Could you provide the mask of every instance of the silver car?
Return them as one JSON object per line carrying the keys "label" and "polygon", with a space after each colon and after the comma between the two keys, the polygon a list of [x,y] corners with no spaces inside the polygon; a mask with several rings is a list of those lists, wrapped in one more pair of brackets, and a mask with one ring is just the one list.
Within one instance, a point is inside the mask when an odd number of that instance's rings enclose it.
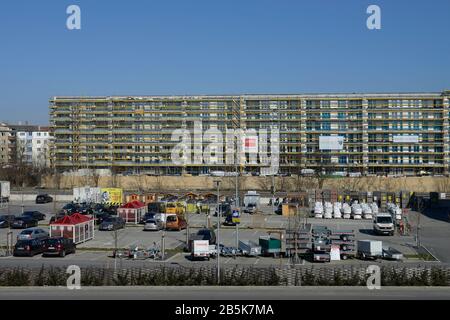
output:
{"label": "silver car", "polygon": [[145,221],[144,230],[145,231],[158,231],[162,229],[162,226],[161,221],[157,221],[156,219],[150,219]]}
{"label": "silver car", "polygon": [[29,228],[24,230],[19,234],[17,236],[17,240],[29,240],[40,239],[44,239],[49,237],[49,233],[46,231],[40,228]]}

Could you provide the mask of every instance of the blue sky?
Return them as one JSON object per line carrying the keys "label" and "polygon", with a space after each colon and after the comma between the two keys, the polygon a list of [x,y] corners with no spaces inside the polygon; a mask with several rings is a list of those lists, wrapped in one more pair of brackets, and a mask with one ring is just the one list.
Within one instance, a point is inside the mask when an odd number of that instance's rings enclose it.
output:
{"label": "blue sky", "polygon": [[[282,0],[227,0],[163,1],[141,0],[118,1],[96,0],[3,0],[0,4],[0,120],[14,122],[22,120],[42,124],[48,124],[48,98],[55,95],[212,94],[247,93],[359,92],[398,91],[439,91],[450,87],[450,0],[421,1],[343,0],[292,1]],[[80,5],[82,13],[82,30],[70,31],[66,29],[66,8],[72,4]],[[366,9],[371,4],[378,4],[382,11],[382,30],[371,31],[366,28]]]}

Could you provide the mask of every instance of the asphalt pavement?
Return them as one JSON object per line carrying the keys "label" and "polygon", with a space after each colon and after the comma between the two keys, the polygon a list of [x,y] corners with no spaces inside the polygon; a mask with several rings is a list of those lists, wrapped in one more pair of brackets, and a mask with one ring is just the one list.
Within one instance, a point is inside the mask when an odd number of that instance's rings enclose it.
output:
{"label": "asphalt pavement", "polygon": [[0,289],[0,300],[130,300],[187,300],[213,300],[320,300],[429,300],[450,300],[450,288],[436,287],[383,287],[371,290],[365,287],[86,287],[79,290],[72,290],[62,287],[46,287],[42,288],[30,287],[9,287]]}

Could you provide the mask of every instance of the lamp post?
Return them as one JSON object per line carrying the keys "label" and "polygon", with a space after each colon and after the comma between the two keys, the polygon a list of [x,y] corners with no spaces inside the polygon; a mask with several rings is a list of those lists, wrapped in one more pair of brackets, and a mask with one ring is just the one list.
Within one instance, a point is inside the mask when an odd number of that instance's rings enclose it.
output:
{"label": "lamp post", "polygon": [[219,180],[214,180],[214,182],[217,188],[217,284],[220,285],[220,213],[221,215],[219,201],[220,203],[220,185],[221,181]]}

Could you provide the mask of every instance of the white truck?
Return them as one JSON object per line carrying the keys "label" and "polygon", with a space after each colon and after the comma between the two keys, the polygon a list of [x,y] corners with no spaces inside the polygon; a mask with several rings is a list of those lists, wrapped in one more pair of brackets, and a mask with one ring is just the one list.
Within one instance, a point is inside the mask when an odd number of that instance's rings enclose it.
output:
{"label": "white truck", "polygon": [[8,181],[0,181],[0,202],[9,202],[10,194],[10,182]]}
{"label": "white truck", "polygon": [[378,213],[375,218],[373,224],[373,230],[375,234],[389,235],[393,236],[395,231],[395,228],[394,221],[391,214],[389,213]]}
{"label": "white truck", "polygon": [[212,258],[216,257],[217,253],[217,249],[215,245],[211,245],[209,244],[209,240],[193,240],[191,256],[192,260],[201,259],[205,260],[210,260],[210,258]]}
{"label": "white truck", "polygon": [[245,213],[249,213],[251,214],[256,213],[260,206],[260,195],[255,191],[248,191],[246,195],[244,197],[244,207],[245,205],[244,211]]}

